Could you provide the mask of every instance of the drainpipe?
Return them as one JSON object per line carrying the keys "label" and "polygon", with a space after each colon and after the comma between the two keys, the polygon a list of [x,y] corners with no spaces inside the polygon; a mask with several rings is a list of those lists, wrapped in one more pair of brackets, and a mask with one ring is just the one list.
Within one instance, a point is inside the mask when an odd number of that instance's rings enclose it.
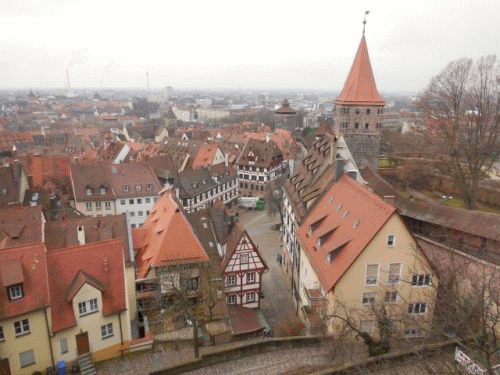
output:
{"label": "drainpipe", "polygon": [[52,367],[55,369],[56,369],[52,346],[50,332],[49,326],[47,313],[47,309],[44,309],[44,313],[46,326],[47,334],[49,343],[49,347],[51,358]]}
{"label": "drainpipe", "polygon": [[123,341],[122,324],[121,316],[121,312],[120,312],[118,317],[119,319],[120,335],[121,345],[123,346],[124,341]]}

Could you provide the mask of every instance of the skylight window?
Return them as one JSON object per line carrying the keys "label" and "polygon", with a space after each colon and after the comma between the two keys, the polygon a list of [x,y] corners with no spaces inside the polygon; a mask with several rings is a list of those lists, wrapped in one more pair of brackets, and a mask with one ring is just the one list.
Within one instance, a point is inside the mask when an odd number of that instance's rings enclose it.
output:
{"label": "skylight window", "polygon": [[354,228],[352,229],[356,229],[360,223],[360,219],[356,219],[354,222],[352,227]]}
{"label": "skylight window", "polygon": [[339,212],[342,208],[342,204],[339,204],[336,209],[336,212]]}

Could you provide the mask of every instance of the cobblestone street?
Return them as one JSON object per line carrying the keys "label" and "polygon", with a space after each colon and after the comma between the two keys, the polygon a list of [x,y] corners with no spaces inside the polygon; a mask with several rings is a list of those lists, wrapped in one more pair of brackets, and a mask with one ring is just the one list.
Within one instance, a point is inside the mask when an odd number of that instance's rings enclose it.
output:
{"label": "cobblestone street", "polygon": [[268,272],[264,274],[263,281],[263,290],[265,297],[261,303],[261,309],[266,319],[273,330],[274,333],[281,322],[295,318],[295,308],[291,293],[290,285],[290,281],[285,278],[282,266],[277,263],[277,254],[281,252],[280,231],[271,229],[274,225],[279,223],[279,215],[273,218],[269,217],[265,211],[252,211],[240,210],[240,220],[256,245],[258,246],[260,253],[264,258],[269,268]]}

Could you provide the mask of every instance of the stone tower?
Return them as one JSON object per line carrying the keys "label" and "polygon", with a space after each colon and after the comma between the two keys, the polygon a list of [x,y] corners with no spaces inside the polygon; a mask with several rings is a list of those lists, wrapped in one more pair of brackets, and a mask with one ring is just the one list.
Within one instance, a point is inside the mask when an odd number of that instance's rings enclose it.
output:
{"label": "stone tower", "polygon": [[378,92],[372,70],[363,29],[363,35],[350,71],[341,93],[335,100],[334,125],[336,132],[344,136],[346,143],[359,167],[368,166],[378,167],[381,131],[383,119],[383,111],[385,103]]}
{"label": "stone tower", "polygon": [[285,98],[280,108],[275,111],[275,128],[279,128],[286,129],[293,131],[297,126],[297,113],[295,109],[291,108],[287,98]]}

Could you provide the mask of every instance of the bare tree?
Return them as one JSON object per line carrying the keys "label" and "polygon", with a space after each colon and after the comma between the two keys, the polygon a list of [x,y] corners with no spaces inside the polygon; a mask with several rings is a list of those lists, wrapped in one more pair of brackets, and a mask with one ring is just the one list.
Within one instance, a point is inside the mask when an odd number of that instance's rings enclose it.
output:
{"label": "bare tree", "polygon": [[475,209],[476,205],[479,182],[484,173],[490,170],[492,163],[496,161],[500,154],[499,139],[500,122],[499,103],[495,73],[497,66],[496,56],[487,56],[479,59],[474,63],[471,59],[465,58],[451,62],[442,72],[433,78],[419,100],[419,110],[427,116],[426,133],[431,143],[449,165],[448,172],[455,180],[462,191],[465,207],[469,209]]}
{"label": "bare tree", "polygon": [[270,183],[268,185],[265,197],[264,197],[266,204],[266,209],[269,216],[275,217],[277,213],[280,217],[280,223],[283,228],[283,186],[286,178],[282,175],[274,180]]}

